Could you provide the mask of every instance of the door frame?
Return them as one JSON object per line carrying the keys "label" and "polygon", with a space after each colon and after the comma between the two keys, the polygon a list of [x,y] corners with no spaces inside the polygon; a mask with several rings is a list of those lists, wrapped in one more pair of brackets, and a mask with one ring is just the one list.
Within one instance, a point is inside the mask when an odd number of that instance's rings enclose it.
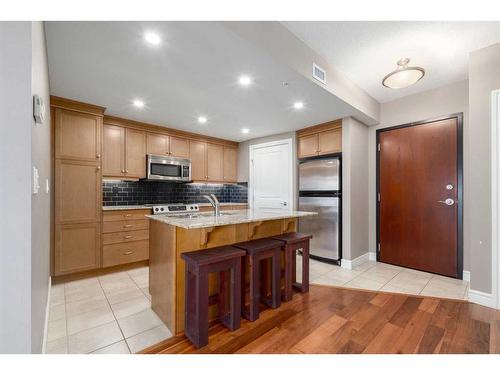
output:
{"label": "door frame", "polygon": [[288,138],[280,140],[274,141],[261,143],[257,144],[253,144],[249,146],[249,170],[248,193],[248,198],[249,208],[253,209],[253,164],[253,159],[254,153],[256,149],[263,148],[280,145],[287,145],[289,156],[290,163],[289,168],[290,168],[289,172],[290,178],[289,185],[288,183],[289,189],[290,209],[295,209],[296,201],[296,187],[294,183],[294,168],[296,164],[294,161],[293,152],[293,142],[292,138]]}
{"label": "door frame", "polygon": [[375,145],[376,155],[376,189],[375,193],[376,211],[376,260],[380,262],[380,203],[378,199],[378,195],[380,191],[380,154],[378,150],[379,138],[381,133],[392,130],[422,125],[438,121],[455,118],[457,121],[457,206],[457,274],[459,279],[463,279],[463,112],[457,113],[408,123],[379,129],[376,130],[376,141]]}
{"label": "door frame", "polygon": [[491,98],[491,174],[491,184],[492,230],[491,247],[492,245],[492,289],[493,307],[500,309],[500,277],[499,273],[500,269],[500,221],[499,217],[500,213],[500,154],[498,150],[500,143],[500,89],[492,91]]}

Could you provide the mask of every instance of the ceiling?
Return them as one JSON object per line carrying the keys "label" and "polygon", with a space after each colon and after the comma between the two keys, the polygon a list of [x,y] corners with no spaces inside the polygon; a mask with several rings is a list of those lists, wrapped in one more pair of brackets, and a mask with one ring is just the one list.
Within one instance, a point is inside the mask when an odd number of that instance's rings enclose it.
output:
{"label": "ceiling", "polygon": [[[351,80],[380,102],[388,101],[466,79],[468,78],[468,56],[469,52],[500,42],[500,22],[366,22],[282,22],[286,27],[311,48],[340,70]],[[396,68],[396,62],[403,57],[411,58],[410,65],[422,66],[426,71],[425,77],[414,85],[404,89],[394,90],[382,86],[381,81],[384,76]]]}
{"label": "ceiling", "polygon": [[[287,66],[277,62],[218,22],[45,22],[49,65],[50,87],[51,94],[106,107],[106,114],[237,141],[289,131],[351,115],[353,108]],[[162,43],[158,46],[151,46],[144,42],[144,34],[147,30],[161,35]],[[253,84],[248,87],[238,86],[237,79],[242,73],[253,77]],[[137,99],[143,100],[146,106],[140,110],[131,104]],[[293,108],[294,101],[303,101],[305,106],[301,111]],[[198,116],[204,116],[209,120],[204,125],[197,122]],[[242,134],[241,128],[249,128],[249,134]],[[283,82],[290,83],[285,88]]]}

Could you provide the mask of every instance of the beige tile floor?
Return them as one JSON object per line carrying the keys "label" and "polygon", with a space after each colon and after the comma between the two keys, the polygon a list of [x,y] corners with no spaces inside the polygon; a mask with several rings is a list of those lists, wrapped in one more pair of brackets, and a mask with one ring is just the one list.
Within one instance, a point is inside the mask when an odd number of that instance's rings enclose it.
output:
{"label": "beige tile floor", "polygon": [[[468,294],[469,282],[432,274],[378,262],[372,261],[365,262],[352,270],[344,269],[338,266],[310,260],[310,283],[317,284],[339,286],[362,289],[386,291],[391,292],[456,299],[468,299]],[[301,259],[297,259],[298,267],[301,263]]]}
{"label": "beige tile floor", "polygon": [[173,335],[151,309],[148,289],[149,271],[148,266],[128,271],[120,272],[98,277],[55,285],[51,288],[51,295],[46,353],[52,354],[73,353],[121,354],[133,353]]}

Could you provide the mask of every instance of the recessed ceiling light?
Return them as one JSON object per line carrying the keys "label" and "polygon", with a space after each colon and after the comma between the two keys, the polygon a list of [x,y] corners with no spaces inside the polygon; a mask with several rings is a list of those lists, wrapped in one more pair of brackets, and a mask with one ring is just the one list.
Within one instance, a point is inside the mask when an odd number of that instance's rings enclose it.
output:
{"label": "recessed ceiling light", "polygon": [[246,75],[243,75],[239,77],[239,84],[242,86],[249,86],[252,82],[252,78]]}
{"label": "recessed ceiling light", "polygon": [[145,41],[152,45],[158,45],[161,43],[161,39],[159,35],[155,33],[151,32],[148,32],[144,34],[144,37]]}
{"label": "recessed ceiling light", "polygon": [[198,122],[202,124],[206,123],[207,122],[207,118],[203,116],[199,116],[201,117],[198,117]]}
{"label": "recessed ceiling light", "polygon": [[403,88],[410,86],[414,84],[424,77],[425,71],[423,68],[415,66],[416,67],[409,67],[408,64],[411,60],[408,58],[401,58],[397,63],[398,66],[397,69],[391,72],[384,77],[382,81],[383,86],[390,88],[396,89]]}
{"label": "recessed ceiling light", "polygon": [[304,107],[304,103],[299,101],[297,103],[296,101],[293,105],[294,108],[297,109],[302,109]]}
{"label": "recessed ceiling light", "polygon": [[248,128],[245,128],[241,129],[241,131],[244,135],[245,134],[249,133],[249,129]]}
{"label": "recessed ceiling light", "polygon": [[143,101],[137,99],[133,101],[133,105],[136,107],[141,108],[143,108],[145,104],[144,103]]}

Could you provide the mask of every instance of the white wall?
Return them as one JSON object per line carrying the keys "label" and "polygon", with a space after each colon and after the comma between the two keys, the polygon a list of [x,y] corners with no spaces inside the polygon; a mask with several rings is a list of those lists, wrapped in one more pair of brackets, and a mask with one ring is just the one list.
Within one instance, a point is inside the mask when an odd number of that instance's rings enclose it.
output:
{"label": "white wall", "polygon": [[468,81],[464,81],[413,95],[381,104],[381,124],[369,128],[369,138],[368,142],[369,154],[369,244],[370,252],[376,252],[376,130],[379,129],[437,117],[462,112],[464,116],[463,132],[464,146],[464,269],[469,271],[471,248],[469,242],[470,232],[469,215],[472,205],[470,198],[470,172],[469,163],[470,159],[469,142],[468,97]]}
{"label": "white wall", "polygon": [[31,90],[31,43],[32,33],[31,22],[0,22],[0,187],[0,306],[0,353],[31,353],[31,194],[30,190],[31,174],[31,117],[32,113]]}
{"label": "white wall", "polygon": [[368,252],[369,247],[368,228],[369,223],[368,216],[368,158],[368,127],[364,124],[352,118],[346,118],[342,120],[342,259],[352,260]]}
{"label": "white wall", "polygon": [[471,289],[487,293],[492,293],[491,246],[491,121],[491,92],[500,88],[500,43],[471,53],[469,61],[469,100],[470,126],[469,130],[470,164],[470,181],[469,188],[470,198],[474,201],[468,208],[469,241],[468,245],[471,256],[470,262],[471,280]]}
{"label": "white wall", "polygon": [[41,189],[38,194],[31,195],[31,239],[32,277],[31,281],[32,347],[32,353],[40,353],[42,349],[48,288],[50,273],[51,194],[46,192],[45,185],[46,179],[51,182],[51,128],[49,104],[50,100],[49,91],[49,82],[46,45],[43,22],[33,22],[32,29],[32,84],[31,93],[42,97],[46,105],[46,116],[43,125],[35,125],[33,117],[31,123],[31,153],[32,165],[37,167],[39,173]]}

